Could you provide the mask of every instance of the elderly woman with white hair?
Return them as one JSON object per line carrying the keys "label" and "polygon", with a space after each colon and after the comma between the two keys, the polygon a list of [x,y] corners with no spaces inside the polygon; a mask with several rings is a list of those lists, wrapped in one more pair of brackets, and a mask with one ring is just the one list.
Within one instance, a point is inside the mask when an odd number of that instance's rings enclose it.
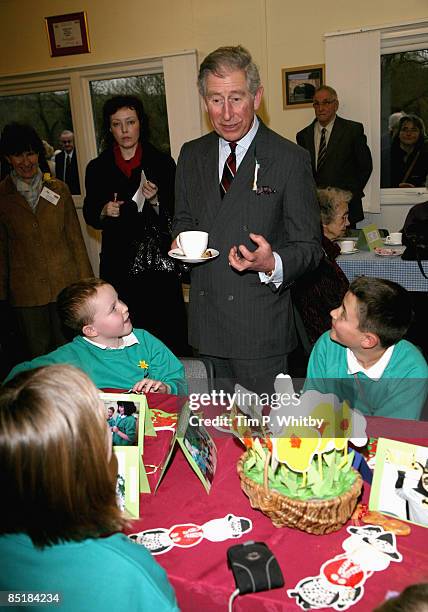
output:
{"label": "elderly woman with white hair", "polygon": [[317,190],[318,200],[320,206],[321,222],[323,234],[322,239],[322,244],[324,255],[317,269],[304,275],[295,284],[292,291],[293,300],[302,319],[310,345],[314,344],[321,334],[331,328],[331,320],[330,311],[339,306],[349,286],[349,281],[335,260],[340,252],[340,248],[334,241],[344,236],[349,223],[348,218],[348,204],[352,197],[351,192],[333,187]]}

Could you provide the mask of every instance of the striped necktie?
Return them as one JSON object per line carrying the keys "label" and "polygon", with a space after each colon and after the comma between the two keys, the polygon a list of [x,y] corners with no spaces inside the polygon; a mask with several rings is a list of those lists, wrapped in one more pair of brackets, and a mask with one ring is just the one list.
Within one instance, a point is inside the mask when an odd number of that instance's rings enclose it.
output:
{"label": "striped necktie", "polygon": [[321,131],[321,135],[319,147],[318,151],[317,166],[317,171],[319,171],[325,160],[326,156],[326,152],[327,148],[326,143],[326,129],[324,126]]}
{"label": "striped necktie", "polygon": [[236,142],[230,142],[229,144],[231,151],[224,165],[223,172],[220,184],[220,193],[222,199],[228,190],[236,173],[236,156],[235,151],[237,144]]}
{"label": "striped necktie", "polygon": [[64,182],[68,183],[70,181],[71,175],[70,177],[71,169],[71,156],[68,154],[66,154],[65,168],[64,173]]}

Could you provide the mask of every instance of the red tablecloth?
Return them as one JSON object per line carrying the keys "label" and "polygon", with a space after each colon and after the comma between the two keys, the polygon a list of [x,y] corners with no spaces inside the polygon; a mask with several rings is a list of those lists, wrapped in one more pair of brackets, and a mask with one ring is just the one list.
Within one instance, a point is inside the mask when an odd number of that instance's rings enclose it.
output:
{"label": "red tablecloth", "polygon": [[[294,599],[288,597],[286,590],[294,587],[303,578],[317,575],[322,564],[329,559],[343,552],[342,542],[349,535],[344,528],[338,532],[324,536],[316,536],[287,528],[277,529],[262,513],[251,508],[247,497],[241,490],[236,468],[237,460],[243,449],[234,439],[220,438],[216,440],[218,449],[218,467],[211,492],[208,496],[179,448],[157,493],[141,495],[141,518],[133,522],[131,530],[135,532],[159,527],[168,528],[180,523],[194,523],[200,525],[212,519],[224,517],[228,513],[249,518],[253,521],[253,530],[240,539],[214,543],[204,539],[197,545],[189,549],[172,548],[169,552],[154,557],[164,568],[175,589],[179,605],[184,612],[201,610],[205,612],[226,610],[229,597],[235,587],[233,576],[226,563],[226,550],[231,546],[248,540],[265,541],[276,556],[284,574],[285,587],[266,592],[237,597],[233,608],[235,612],[300,610]],[[407,585],[421,581],[428,582],[428,530],[413,525],[411,535],[397,538],[397,546],[403,557],[403,563],[391,563],[388,569],[373,574],[365,583],[365,594],[362,600],[350,609],[356,612],[367,612],[383,601],[388,590],[400,591]],[[416,443],[428,446],[428,423],[422,424],[406,421],[375,418],[369,420],[369,434],[406,439],[412,433]],[[149,393],[148,400],[151,407],[161,407],[166,410],[173,405],[173,399]],[[156,442],[150,442],[145,449],[146,460],[150,463],[150,447]],[[369,487],[364,485],[363,501],[368,501]],[[163,435],[168,436],[168,432],[159,432],[159,444]]]}

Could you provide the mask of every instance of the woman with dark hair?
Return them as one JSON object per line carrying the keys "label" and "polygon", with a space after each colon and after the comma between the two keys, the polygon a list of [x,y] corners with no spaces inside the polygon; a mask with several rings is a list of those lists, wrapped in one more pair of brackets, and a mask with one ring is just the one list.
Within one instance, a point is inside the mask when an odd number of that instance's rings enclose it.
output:
{"label": "woman with dark hair", "polygon": [[3,507],[0,525],[0,553],[2,561],[0,576],[0,590],[58,593],[61,601],[52,600],[62,612],[92,611],[115,612],[119,610],[173,612],[178,610],[174,593],[163,570],[144,547],[137,545],[119,532],[126,526],[126,518],[118,507],[116,493],[118,466],[105,416],[105,410],[94,385],[82,371],[71,366],[59,365],[41,368],[20,374],[0,390],[0,489],[7,500]]}
{"label": "woman with dark hair", "polygon": [[428,148],[425,139],[425,126],[421,118],[415,115],[410,114],[402,117],[399,122],[397,130],[391,144],[391,187],[400,187],[404,188],[425,186],[428,173]]}
{"label": "woman with dark hair", "polygon": [[184,354],[188,351],[186,317],[180,281],[175,262],[167,255],[171,240],[170,231],[174,205],[175,162],[170,156],[157,150],[148,140],[147,121],[141,100],[133,96],[116,96],[106,101],[103,109],[104,151],[88,164],[86,172],[86,195],[83,211],[86,222],[93,227],[102,230],[102,244],[100,258],[100,276],[115,287],[121,299],[128,304],[130,315],[135,327],[143,327],[160,339],[176,354]]}
{"label": "woman with dark hair", "polygon": [[113,434],[113,446],[131,446],[135,444],[136,438],[136,431],[137,421],[135,417],[133,416],[136,411],[135,404],[129,401],[118,401],[117,403],[119,415],[111,429]]}
{"label": "woman with dark hair", "polygon": [[[66,286],[93,275],[87,254],[73,200],[67,186],[62,182],[42,172],[46,165],[43,143],[33,128],[27,125],[13,123],[5,126],[0,139],[0,151],[2,158],[10,168],[10,173],[0,184],[0,302],[4,309],[12,307],[24,345],[21,350],[29,359],[48,352],[65,342],[56,310],[56,299],[59,292]],[[10,326],[10,316],[4,315],[2,323]]]}

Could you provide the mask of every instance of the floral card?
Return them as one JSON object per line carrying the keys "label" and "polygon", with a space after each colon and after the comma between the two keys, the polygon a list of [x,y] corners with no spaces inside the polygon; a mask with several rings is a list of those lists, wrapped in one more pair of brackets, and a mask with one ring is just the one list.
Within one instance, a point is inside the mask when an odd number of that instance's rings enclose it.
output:
{"label": "floral card", "polygon": [[369,510],[375,510],[428,528],[428,448],[407,443],[391,440],[384,438],[379,438],[377,448],[375,468],[369,504]]}
{"label": "floral card", "polygon": [[192,468],[202,483],[208,494],[210,491],[217,465],[217,448],[212,438],[203,424],[203,420],[198,413],[192,412],[187,402],[182,409],[178,421],[174,435],[172,436],[168,454],[162,466],[159,478],[155,490],[156,491],[163,477],[168,465],[176,443],[178,443]]}

